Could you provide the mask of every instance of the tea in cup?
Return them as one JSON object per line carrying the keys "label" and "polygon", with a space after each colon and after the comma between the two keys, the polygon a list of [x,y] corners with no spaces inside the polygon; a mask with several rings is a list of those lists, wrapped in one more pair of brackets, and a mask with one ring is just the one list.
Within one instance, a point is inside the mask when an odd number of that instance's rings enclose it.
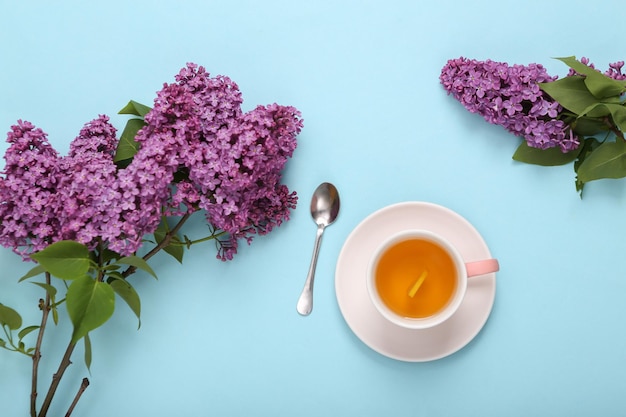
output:
{"label": "tea in cup", "polygon": [[454,246],[441,236],[427,230],[405,230],[391,237],[380,245],[369,264],[367,275],[367,286],[370,297],[377,310],[388,320],[400,326],[412,329],[423,329],[435,326],[450,318],[460,306],[466,293],[468,277],[496,272],[500,269],[496,259],[489,259],[466,263]]}

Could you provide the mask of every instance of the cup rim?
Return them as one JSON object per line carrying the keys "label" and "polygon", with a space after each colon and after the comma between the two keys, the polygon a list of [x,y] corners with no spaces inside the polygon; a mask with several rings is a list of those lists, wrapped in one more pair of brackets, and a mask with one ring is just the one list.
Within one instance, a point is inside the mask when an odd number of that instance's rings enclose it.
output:
{"label": "cup rim", "polygon": [[[450,318],[459,308],[465,296],[467,285],[467,274],[464,261],[458,250],[446,239],[442,236],[426,229],[406,229],[390,236],[378,245],[368,263],[366,282],[368,294],[377,311],[387,320],[399,326],[411,329],[425,329],[437,326]],[[432,241],[445,249],[453,260],[457,271],[457,287],[454,294],[447,304],[438,312],[430,316],[422,318],[415,318],[403,317],[392,311],[380,298],[375,287],[375,268],[385,249],[400,241],[409,238],[421,238]]]}

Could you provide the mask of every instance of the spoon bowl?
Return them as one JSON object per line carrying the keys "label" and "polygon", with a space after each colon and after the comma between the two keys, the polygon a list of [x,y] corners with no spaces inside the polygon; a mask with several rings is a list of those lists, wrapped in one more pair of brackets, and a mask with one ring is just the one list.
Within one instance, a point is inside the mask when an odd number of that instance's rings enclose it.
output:
{"label": "spoon bowl", "polygon": [[305,284],[297,304],[297,312],[305,317],[311,313],[313,305],[313,290],[316,266],[323,233],[326,227],[333,223],[339,214],[340,200],[338,191],[334,185],[325,181],[317,187],[312,196],[310,207],[311,215],[317,226],[317,231],[312,258]]}

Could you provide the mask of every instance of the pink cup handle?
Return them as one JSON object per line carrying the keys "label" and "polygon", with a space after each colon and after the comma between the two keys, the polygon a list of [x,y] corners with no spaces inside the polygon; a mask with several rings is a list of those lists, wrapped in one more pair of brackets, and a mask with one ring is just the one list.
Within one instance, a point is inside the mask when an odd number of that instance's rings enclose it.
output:
{"label": "pink cup handle", "polygon": [[499,271],[499,262],[495,259],[487,259],[479,261],[469,262],[465,264],[468,277],[478,276]]}

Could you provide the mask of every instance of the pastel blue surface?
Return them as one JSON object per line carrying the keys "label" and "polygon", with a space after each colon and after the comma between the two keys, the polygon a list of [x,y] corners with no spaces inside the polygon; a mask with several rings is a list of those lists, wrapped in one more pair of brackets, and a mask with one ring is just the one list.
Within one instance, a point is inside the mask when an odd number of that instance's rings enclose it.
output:
{"label": "pastel blue surface", "polygon": [[[115,114],[130,98],[150,105],[156,91],[190,61],[205,66],[210,73],[229,75],[243,92],[245,110],[275,102],[300,108],[305,126],[283,181],[299,193],[300,202],[290,221],[241,251],[231,263],[216,261],[212,244],[192,248],[182,266],[164,255],[153,260],[159,281],[142,274],[132,278],[144,302],[140,331],[132,312],[121,304],[110,322],[92,334],[94,360],[90,374],[82,364],[82,344],[77,350],[50,413],[63,416],[84,376],[92,382],[75,410],[75,416],[375,416],[386,415],[427,416],[613,416],[626,414],[626,257],[624,251],[626,224],[626,181],[610,180],[589,184],[582,201],[575,190],[573,167],[544,168],[516,163],[510,158],[520,141],[465,110],[439,84],[438,76],[447,59],[462,56],[523,64],[541,62],[551,74],[564,76],[568,69],[553,56],[587,56],[601,68],[626,57],[619,43],[624,31],[615,19],[623,9],[623,1],[608,0],[593,6],[583,1],[335,1],[111,1],[103,2],[0,2],[0,127],[5,133],[17,119],[27,119],[46,131],[55,148],[64,153],[84,123],[105,112],[120,130],[127,119]],[[406,363],[384,357],[364,345],[346,326],[335,297],[334,270],[343,242],[360,221],[375,210],[401,201],[427,201],[446,206],[471,221],[500,261],[495,305],[484,329],[467,347],[449,357],[428,363]],[[294,309],[312,256],[315,227],[307,210],[311,192],[324,180],[337,184],[343,203],[339,220],[326,231],[319,258],[313,314],[303,319]],[[30,359],[3,351],[0,355],[0,416],[28,416]],[[36,286],[16,281],[29,267],[8,249],[1,249],[0,302],[18,308],[29,323],[38,321]],[[59,329],[45,341],[40,390],[44,393],[71,331],[64,314]]]}

